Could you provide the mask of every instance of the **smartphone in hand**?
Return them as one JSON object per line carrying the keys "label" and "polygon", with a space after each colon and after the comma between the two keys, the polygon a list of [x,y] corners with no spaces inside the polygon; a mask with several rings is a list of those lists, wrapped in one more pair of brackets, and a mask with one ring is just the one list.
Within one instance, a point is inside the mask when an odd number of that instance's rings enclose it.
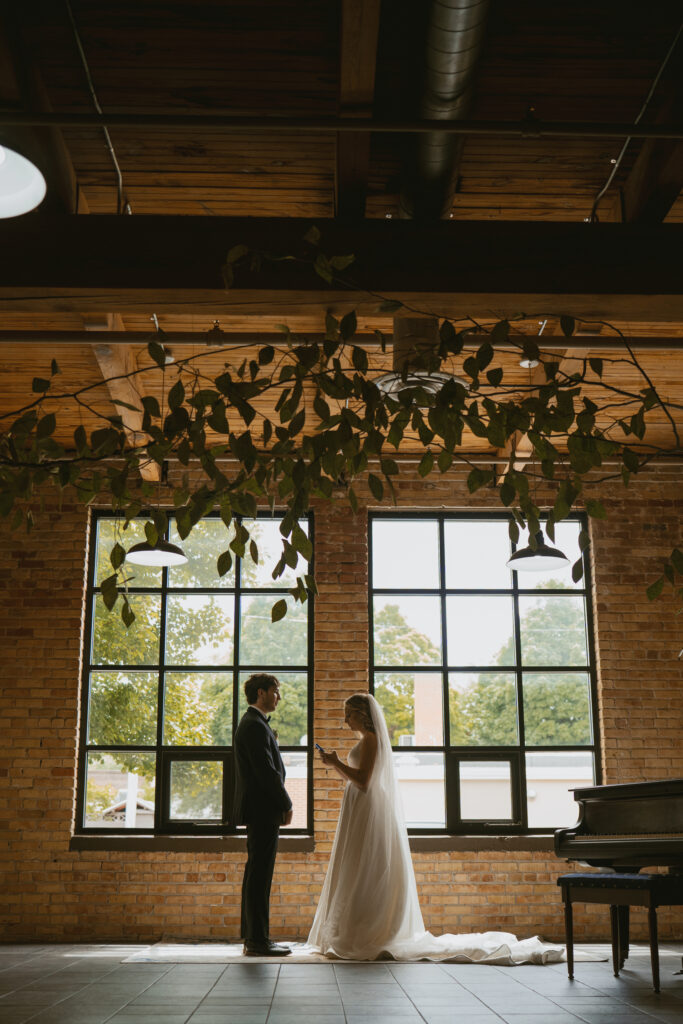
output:
{"label": "smartphone in hand", "polygon": [[317,743],[314,744],[314,745],[316,749],[322,753],[324,753],[325,752],[323,748]]}

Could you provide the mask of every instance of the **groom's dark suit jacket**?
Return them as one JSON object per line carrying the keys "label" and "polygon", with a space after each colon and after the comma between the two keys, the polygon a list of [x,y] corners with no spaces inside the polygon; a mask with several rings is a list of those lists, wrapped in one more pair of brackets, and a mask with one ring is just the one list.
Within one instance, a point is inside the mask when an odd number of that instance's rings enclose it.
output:
{"label": "groom's dark suit jacket", "polygon": [[274,734],[263,715],[255,708],[249,707],[239,722],[234,741],[235,771],[234,813],[236,825],[258,822],[281,823],[284,815],[293,805],[284,785],[285,769]]}

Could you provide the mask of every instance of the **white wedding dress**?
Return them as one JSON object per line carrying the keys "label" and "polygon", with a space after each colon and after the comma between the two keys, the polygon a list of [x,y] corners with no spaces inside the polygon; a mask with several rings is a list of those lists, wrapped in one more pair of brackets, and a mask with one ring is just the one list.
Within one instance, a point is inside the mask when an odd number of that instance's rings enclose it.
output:
{"label": "white wedding dress", "polygon": [[[389,957],[399,960],[446,960],[503,964],[555,962],[564,959],[564,947],[548,945],[536,937],[520,941],[513,934],[501,932],[433,935],[424,928],[406,830],[393,768],[390,740],[380,705],[370,696],[371,711],[377,739],[377,754],[368,788],[364,791],[348,781],[346,785],[329,867],[307,944],[313,951],[343,959],[366,960]],[[351,767],[358,767],[359,742],[351,751],[348,760]]]}

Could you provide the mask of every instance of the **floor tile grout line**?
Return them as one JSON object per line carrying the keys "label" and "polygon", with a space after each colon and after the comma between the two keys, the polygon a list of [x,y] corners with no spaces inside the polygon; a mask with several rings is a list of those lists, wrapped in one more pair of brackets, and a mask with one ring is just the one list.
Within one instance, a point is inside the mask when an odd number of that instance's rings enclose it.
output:
{"label": "floor tile grout line", "polygon": [[[50,1005],[50,1009],[59,1005],[75,995],[79,994],[92,985],[98,983],[105,977],[117,969],[121,964],[116,962],[110,969],[100,976],[84,985],[60,999]],[[27,1024],[45,1010],[45,1007],[40,1007],[37,1011],[25,1019],[21,1024]],[[86,958],[82,956],[72,964],[68,964],[65,969],[69,970]],[[60,971],[54,971],[47,975],[47,977],[61,973]],[[75,948],[73,945],[68,948]],[[28,986],[22,986],[23,989]],[[105,1024],[104,1020],[101,1024]],[[15,991],[22,991],[20,989]]]}
{"label": "floor tile grout line", "polygon": [[337,975],[336,965],[333,962],[331,966],[335,983],[339,997],[343,1015],[344,1019],[344,1024],[348,1024],[348,1018],[346,1013],[346,1009],[344,1005],[343,995],[342,994],[339,983],[339,979]]}
{"label": "floor tile grout line", "polygon": [[271,1014],[277,988],[280,978],[281,969],[281,965],[278,963],[275,984],[273,988],[273,991],[266,1016],[266,1024],[267,1024]]}
{"label": "floor tile grout line", "polygon": [[[152,981],[133,997],[121,1006],[116,1009],[114,1013],[103,1019],[99,1024],[106,1024],[115,1014],[119,1012],[127,1006],[143,992],[144,992],[162,978],[170,971],[171,966],[158,977]],[[92,985],[99,982],[110,974],[115,972],[121,965],[121,962],[118,962],[108,971],[100,977],[85,985],[75,993],[73,993],[61,1000],[51,1005],[50,1010],[53,1007],[58,1005],[74,995],[83,991]],[[30,1021],[34,1019],[37,1014],[35,1014],[28,1018],[21,1024],[30,1024]],[[85,959],[83,956],[81,959]]]}

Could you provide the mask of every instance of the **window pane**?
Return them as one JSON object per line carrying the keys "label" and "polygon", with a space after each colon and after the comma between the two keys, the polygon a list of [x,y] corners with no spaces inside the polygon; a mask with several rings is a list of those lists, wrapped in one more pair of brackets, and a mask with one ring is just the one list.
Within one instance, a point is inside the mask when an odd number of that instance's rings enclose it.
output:
{"label": "window pane", "polygon": [[[127,552],[134,544],[146,541],[144,529],[145,520],[132,520],[124,531],[122,518],[102,518],[97,520],[96,585],[100,585],[102,581],[113,573],[109,554],[116,543],[120,543]],[[131,587],[161,587],[162,569],[127,563],[124,568]]]}
{"label": "window pane", "polygon": [[391,520],[377,519],[372,521],[372,561],[373,587],[380,589],[388,588],[407,589],[435,589],[439,587],[439,547],[438,522],[434,520]]}
{"label": "window pane", "polygon": [[[253,563],[247,543],[246,557],[241,562],[241,584],[242,588],[257,587],[291,587],[296,583],[296,577],[308,572],[308,563],[299,554],[296,568],[285,567],[283,574],[274,581],[272,573],[282,554],[282,544],[283,538],[280,532],[280,524],[282,520],[278,518],[273,520],[244,520],[244,524],[258,548],[258,563]],[[299,525],[308,534],[308,525],[306,520],[301,520]]]}
{"label": "window pane", "polygon": [[271,610],[276,598],[273,594],[241,598],[240,659],[241,664],[264,665],[307,665],[308,617],[308,604],[301,604],[288,595],[286,599],[289,608],[285,618],[273,624],[271,617]]}
{"label": "window pane", "polygon": [[[305,746],[308,741],[308,677],[306,673],[293,673],[277,671],[276,675],[280,684],[281,701],[271,716],[271,726],[277,735],[278,743],[282,746]],[[252,673],[244,672],[240,674],[239,693],[239,718],[246,711],[247,705],[244,689],[244,683]],[[343,707],[341,711],[341,721],[343,724]]]}
{"label": "window pane", "polygon": [[219,761],[184,760],[171,762],[170,783],[170,820],[221,820],[222,813],[223,763]]}
{"label": "window pane", "polygon": [[159,636],[161,600],[159,596],[138,594],[130,597],[130,601],[136,616],[135,620],[128,629],[121,620],[120,611],[120,600],[111,612],[107,610],[100,595],[94,598],[93,623],[92,659],[93,664],[113,665],[122,664],[136,665],[157,664],[159,655]]}
{"label": "window pane", "polygon": [[170,665],[231,665],[233,657],[234,596],[192,595],[177,595],[168,597],[166,629],[166,663]]}
{"label": "window pane", "polygon": [[155,755],[150,753],[123,752],[107,753],[98,751],[87,753],[85,814],[84,827],[89,828],[145,828],[153,831],[154,823],[155,775]]}
{"label": "window pane", "polygon": [[443,754],[422,752],[402,753],[393,752],[395,770],[407,827],[445,829],[445,778]]}
{"label": "window pane", "polygon": [[590,703],[590,681],[588,673],[523,673],[523,687],[525,738],[527,745],[571,746],[591,744],[592,740]]}
{"label": "window pane", "polygon": [[373,608],[374,632],[374,665],[409,666],[433,665],[441,663],[441,626],[440,601],[438,597],[400,595],[374,597]]}
{"label": "window pane", "polygon": [[519,604],[521,634],[522,660],[524,665],[577,666],[588,664],[584,598],[579,596],[560,595],[540,597],[520,597]]}
{"label": "window pane", "polygon": [[217,588],[233,587],[235,576],[234,564],[228,573],[222,577],[218,575],[216,563],[219,555],[228,548],[230,543],[234,538],[234,527],[226,528],[221,519],[206,519],[196,524],[190,534],[183,541],[179,536],[173,519],[170,526],[170,541],[182,547],[188,559],[186,564],[169,568],[169,587],[188,588],[192,587]]}
{"label": "window pane", "polygon": [[157,672],[93,672],[90,677],[89,714],[88,719],[88,743],[105,746],[116,745],[156,745],[158,676]]}
{"label": "window pane", "polygon": [[400,673],[375,673],[375,696],[382,707],[386,720],[392,745],[398,747],[443,745],[443,714],[442,677],[440,673]]}
{"label": "window pane", "polygon": [[307,805],[308,775],[307,754],[303,752],[283,752],[282,757],[286,772],[286,788],[293,805],[293,818],[290,826],[283,826],[283,830],[290,829],[303,829],[307,827]]}
{"label": "window pane", "polygon": [[576,823],[578,816],[578,806],[571,791],[572,787],[590,786],[594,784],[594,756],[592,752],[568,752],[547,752],[527,753],[526,759],[527,799],[528,823],[530,828],[549,828],[570,827]]}
{"label": "window pane", "polygon": [[512,821],[511,765],[508,761],[468,761],[459,763],[461,816],[462,820],[485,821]]}
{"label": "window pane", "polygon": [[513,600],[509,596],[470,596],[464,597],[448,596],[446,600],[448,663],[453,666],[480,666],[501,665],[514,666],[516,662],[514,640]]}
{"label": "window pane", "polygon": [[573,589],[585,587],[585,579],[575,583],[572,579],[571,573],[574,562],[578,560],[581,554],[578,542],[578,538],[582,523],[575,521],[566,521],[555,525],[555,541],[547,539],[547,543],[563,552],[569,560],[565,568],[557,568],[537,575],[525,573],[518,578],[520,587],[539,589],[553,589],[559,586],[565,588]]}
{"label": "window pane", "polygon": [[232,702],[233,698],[232,673],[204,673],[170,672],[165,674],[164,705],[164,744],[196,746],[209,745],[232,746]]}
{"label": "window pane", "polygon": [[511,552],[507,521],[487,521],[447,520],[444,526],[445,550],[446,587],[450,589],[511,589],[511,571],[505,567]]}
{"label": "window pane", "polygon": [[513,673],[450,673],[449,678],[449,707],[451,746],[484,746],[510,745],[518,743],[518,729],[516,687],[516,679]]}

